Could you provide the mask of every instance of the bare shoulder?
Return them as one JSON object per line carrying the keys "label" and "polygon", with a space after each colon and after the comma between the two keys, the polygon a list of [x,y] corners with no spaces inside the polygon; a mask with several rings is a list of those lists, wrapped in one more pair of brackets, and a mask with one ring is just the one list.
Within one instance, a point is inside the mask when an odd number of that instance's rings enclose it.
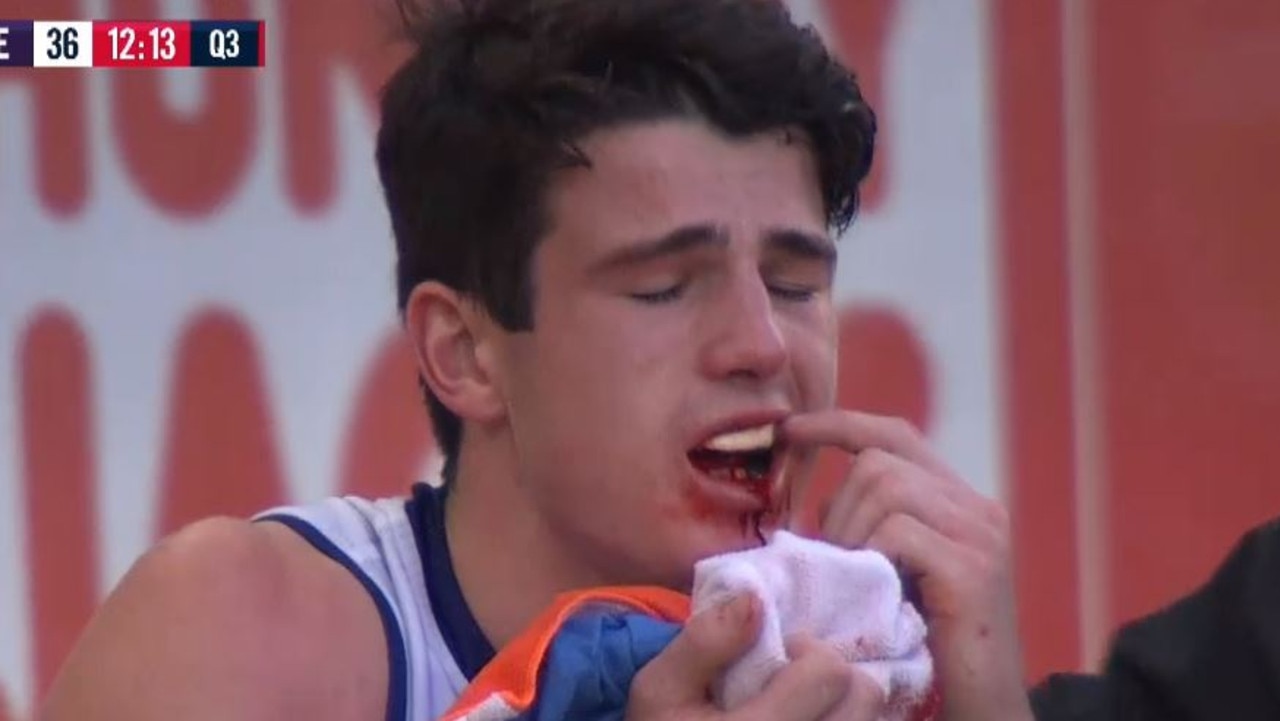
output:
{"label": "bare shoulder", "polygon": [[386,646],[376,606],[355,578],[281,525],[220,518],[201,521],[164,540],[138,560],[102,606],[70,656],[51,691],[42,717],[45,721],[185,718],[267,720],[291,718],[334,719],[379,718],[385,711],[387,680]]}

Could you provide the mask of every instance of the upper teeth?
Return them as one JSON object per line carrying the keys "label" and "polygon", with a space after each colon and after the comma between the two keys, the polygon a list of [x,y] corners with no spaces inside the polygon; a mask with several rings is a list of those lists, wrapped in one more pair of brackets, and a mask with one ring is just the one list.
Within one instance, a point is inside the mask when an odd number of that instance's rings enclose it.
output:
{"label": "upper teeth", "polygon": [[710,450],[724,452],[742,452],[770,448],[774,445],[775,429],[773,423],[754,428],[746,429],[719,435],[712,438],[703,445]]}

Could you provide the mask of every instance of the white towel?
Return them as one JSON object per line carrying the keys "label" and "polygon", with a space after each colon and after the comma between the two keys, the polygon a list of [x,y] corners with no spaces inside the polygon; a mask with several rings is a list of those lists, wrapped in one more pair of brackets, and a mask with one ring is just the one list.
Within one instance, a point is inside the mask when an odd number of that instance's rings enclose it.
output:
{"label": "white towel", "polygon": [[868,550],[848,550],[778,530],[766,546],[704,559],[696,565],[691,609],[695,613],[741,591],[750,591],[760,599],[763,621],[759,641],[727,673],[715,690],[719,706],[730,711],[759,693],[771,677],[788,662],[784,640],[799,631],[832,644],[845,659],[877,681],[888,699],[884,720],[893,721],[909,718],[915,706],[927,698],[933,678],[932,658],[925,643],[926,627],[918,611],[903,596],[902,584],[891,562],[883,554]]}

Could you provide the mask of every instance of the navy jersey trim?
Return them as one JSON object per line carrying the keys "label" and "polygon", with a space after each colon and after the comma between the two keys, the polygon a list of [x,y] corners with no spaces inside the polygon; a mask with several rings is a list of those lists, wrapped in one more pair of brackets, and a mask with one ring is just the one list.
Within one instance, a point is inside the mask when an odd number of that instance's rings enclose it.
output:
{"label": "navy jersey trim", "polygon": [[414,485],[412,497],[406,502],[406,511],[416,540],[426,582],[429,601],[444,640],[455,661],[468,681],[474,680],[482,668],[492,660],[496,651],[481,629],[471,612],[462,593],[452,564],[444,522],[444,500],[447,492],[424,483]]}
{"label": "navy jersey trim", "polygon": [[288,527],[299,535],[318,551],[341,565],[359,581],[376,605],[387,641],[389,670],[389,682],[386,715],[386,721],[405,721],[407,714],[407,654],[402,632],[391,605],[381,589],[352,559],[312,524],[300,518],[285,514],[274,514],[261,517],[256,520],[277,522]]}

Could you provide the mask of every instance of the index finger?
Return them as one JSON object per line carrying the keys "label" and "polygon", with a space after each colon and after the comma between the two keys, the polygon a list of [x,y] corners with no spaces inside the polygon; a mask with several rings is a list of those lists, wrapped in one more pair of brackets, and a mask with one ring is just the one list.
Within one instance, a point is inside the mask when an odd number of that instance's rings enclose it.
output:
{"label": "index finger", "polygon": [[934,452],[922,434],[908,422],[900,418],[841,409],[792,415],[781,424],[782,437],[787,444],[800,447],[835,447],[854,455],[871,448],[877,448],[912,462],[935,474],[954,479],[954,474]]}

